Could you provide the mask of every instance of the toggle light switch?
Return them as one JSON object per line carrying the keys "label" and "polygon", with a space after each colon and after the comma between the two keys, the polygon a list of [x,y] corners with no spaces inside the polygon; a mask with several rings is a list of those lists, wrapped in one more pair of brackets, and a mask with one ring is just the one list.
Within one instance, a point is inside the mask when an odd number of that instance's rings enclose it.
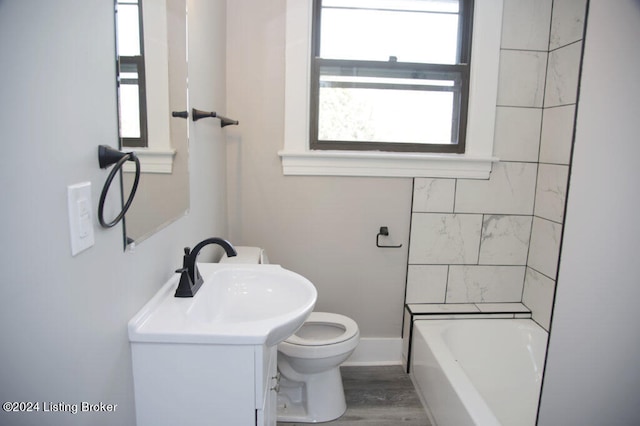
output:
{"label": "toggle light switch", "polygon": [[94,236],[92,219],[91,196],[91,182],[84,182],[68,186],[68,207],[71,247],[71,254],[74,256],[84,250],[94,245]]}

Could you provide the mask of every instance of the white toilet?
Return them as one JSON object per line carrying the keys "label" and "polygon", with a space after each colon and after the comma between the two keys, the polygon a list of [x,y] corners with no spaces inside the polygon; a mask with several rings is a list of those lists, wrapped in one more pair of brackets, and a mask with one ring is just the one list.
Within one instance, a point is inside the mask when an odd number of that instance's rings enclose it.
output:
{"label": "white toilet", "polygon": [[293,335],[278,345],[278,369],[281,375],[278,396],[278,421],[291,422],[306,422],[310,423],[331,421],[341,416],[347,409],[339,366],[348,358],[359,343],[359,331],[356,322],[345,316],[332,313],[312,312],[300,329]]}
{"label": "white toilet", "polygon": [[[297,332],[279,344],[277,361],[280,377],[277,420],[284,422],[314,423],[331,421],[341,416],[347,409],[339,366],[352,354],[359,342],[359,329],[354,320],[339,314],[319,312],[312,312]],[[255,247],[235,247],[239,255],[231,258],[224,256],[220,262],[247,263],[269,263],[263,250]]]}

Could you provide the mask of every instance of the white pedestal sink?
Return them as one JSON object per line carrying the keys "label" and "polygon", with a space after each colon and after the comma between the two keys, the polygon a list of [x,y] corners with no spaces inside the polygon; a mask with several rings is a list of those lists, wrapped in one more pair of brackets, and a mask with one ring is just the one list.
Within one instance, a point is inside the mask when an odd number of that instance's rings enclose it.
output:
{"label": "white pedestal sink", "polygon": [[304,322],[313,309],[317,298],[316,288],[306,278],[276,265],[197,264],[205,282],[193,298],[175,298],[174,294],[180,276],[173,276],[144,307],[131,320],[128,326],[132,352],[137,422],[138,426],[223,424],[228,425],[275,425],[276,413],[275,407],[277,382],[276,367],[276,345],[294,333]]}

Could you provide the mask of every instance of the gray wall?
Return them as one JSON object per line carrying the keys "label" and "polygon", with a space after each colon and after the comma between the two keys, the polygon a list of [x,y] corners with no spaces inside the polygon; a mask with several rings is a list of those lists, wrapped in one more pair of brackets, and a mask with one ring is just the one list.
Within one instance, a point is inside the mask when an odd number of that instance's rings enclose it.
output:
{"label": "gray wall", "polygon": [[[0,220],[2,295],[0,299],[0,366],[0,401],[79,402],[118,404],[115,414],[26,413],[21,415],[0,411],[0,425],[131,425],[135,423],[131,363],[126,323],[180,265],[182,248],[210,235],[226,235],[226,155],[223,134],[215,124],[199,123],[190,130],[191,213],[139,245],[134,252],[122,252],[122,227],[103,231],[94,219],[96,245],[75,257],[71,256],[67,215],[66,186],[79,182],[91,181],[94,213],[100,192],[108,173],[97,166],[97,145],[102,144],[117,145],[113,10],[113,0],[85,1],[76,0],[42,1],[0,1],[0,43],[2,92],[0,117],[2,205]],[[206,108],[224,105],[225,2],[190,0],[190,78],[192,102]],[[118,200],[115,190],[109,198]]]}
{"label": "gray wall", "polygon": [[576,127],[576,136],[568,197],[566,224],[559,273],[555,307],[551,326],[550,341],[540,409],[539,425],[639,425],[638,396],[640,392],[640,346],[637,303],[640,298],[640,280],[638,276],[638,257],[640,193],[637,186],[640,176],[637,160],[640,155],[640,86],[636,84],[640,59],[637,42],[640,38],[640,2],[633,0],[608,1],[590,0]]}

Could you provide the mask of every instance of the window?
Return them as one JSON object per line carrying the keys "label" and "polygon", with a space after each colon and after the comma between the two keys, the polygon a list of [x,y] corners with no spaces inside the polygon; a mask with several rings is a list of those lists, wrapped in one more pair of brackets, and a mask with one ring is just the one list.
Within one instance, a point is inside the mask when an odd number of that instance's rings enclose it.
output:
{"label": "window", "polygon": [[[384,176],[395,177],[432,177],[485,179],[489,177],[492,163],[498,160],[492,155],[499,68],[503,0],[473,0],[473,17],[468,2],[421,0],[350,0],[348,9],[345,1],[325,0],[321,3],[311,0],[286,0],[286,18],[285,111],[284,146],[280,153],[284,175]],[[415,23],[403,25],[404,31],[393,32],[393,37],[410,41],[393,44],[405,47],[428,32],[425,20],[449,19],[449,34],[457,33],[446,45],[444,35],[437,38],[438,45],[449,46],[446,54],[427,56],[425,52],[391,51],[382,44],[386,36],[392,39],[390,27],[378,25],[375,31],[365,32],[364,16],[378,13],[417,17]],[[349,56],[324,52],[332,43],[323,41],[324,34],[314,35],[314,28],[323,29],[322,5],[334,12],[351,13],[350,34],[344,35],[334,52],[361,38],[383,36],[375,44],[373,53],[362,48],[349,48]],[[393,137],[378,129],[368,128],[370,112],[362,113],[362,98],[375,99],[387,108],[375,112],[376,122],[388,122],[393,130]],[[458,13],[433,12],[434,6],[451,8],[451,4],[458,6]],[[423,123],[436,117],[449,117],[429,127]],[[432,114],[407,106],[416,102]],[[356,98],[349,109],[342,98]],[[425,107],[437,101],[448,108]],[[323,101],[327,106],[324,112],[317,108]],[[419,10],[429,4],[430,12]],[[413,124],[402,126],[398,123],[409,121]],[[473,61],[466,59],[472,50]],[[394,7],[380,7],[381,3]],[[452,20],[457,20],[454,31]]]}
{"label": "window", "polygon": [[[173,172],[173,163],[176,151],[171,145],[171,137],[183,137],[182,133],[172,127],[185,127],[167,119],[171,116],[170,92],[175,89],[177,108],[184,109],[183,95],[178,93],[186,88],[186,72],[183,65],[186,61],[186,46],[184,24],[180,22],[184,17],[184,10],[180,11],[180,0],[176,2],[162,1],[145,1],[143,6],[143,0],[116,0],[116,38],[117,82],[119,130],[121,148],[135,152],[140,160],[142,173],[158,173],[169,174]],[[134,166],[128,161],[123,167],[124,172],[134,172]],[[173,129],[179,132],[172,136]]]}
{"label": "window", "polygon": [[141,0],[117,0],[116,19],[118,35],[118,79],[119,101],[120,133],[123,147],[148,147],[147,128],[145,67],[142,24]]}
{"label": "window", "polygon": [[470,43],[472,16],[472,0],[314,0],[310,137],[311,149],[333,149],[425,152],[464,152],[469,79]]}

